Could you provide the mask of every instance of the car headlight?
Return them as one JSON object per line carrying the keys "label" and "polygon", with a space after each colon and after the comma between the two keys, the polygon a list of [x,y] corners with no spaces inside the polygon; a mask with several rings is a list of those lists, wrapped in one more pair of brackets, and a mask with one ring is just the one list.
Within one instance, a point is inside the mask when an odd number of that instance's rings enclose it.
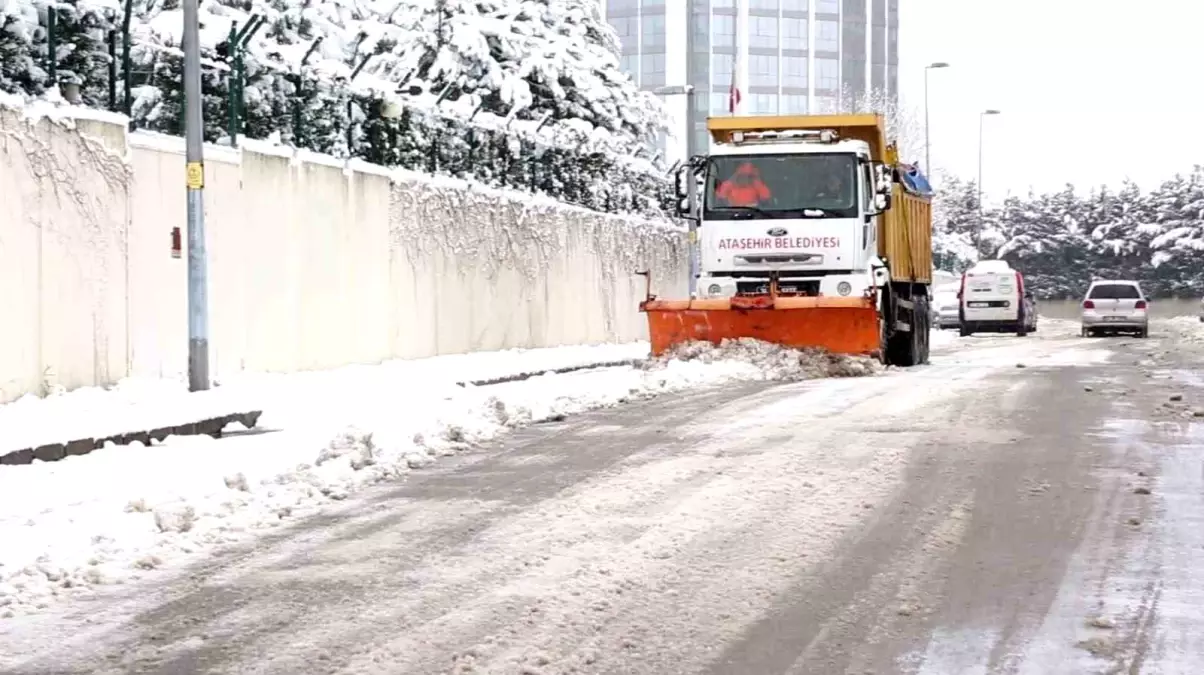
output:
{"label": "car headlight", "polygon": [[719,284],[713,284],[708,287],[708,293],[711,295],[716,295],[721,294],[722,288]]}
{"label": "car headlight", "polygon": [[846,281],[843,281],[838,284],[837,288],[837,292],[842,296],[846,296],[850,294],[852,290],[852,287],[850,283]]}

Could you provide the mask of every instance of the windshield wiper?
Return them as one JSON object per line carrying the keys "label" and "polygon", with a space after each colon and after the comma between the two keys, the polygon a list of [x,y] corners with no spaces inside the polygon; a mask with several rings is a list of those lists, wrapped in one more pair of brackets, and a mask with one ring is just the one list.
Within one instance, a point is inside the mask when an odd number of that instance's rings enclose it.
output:
{"label": "windshield wiper", "polygon": [[755,213],[765,218],[777,218],[778,216],[771,212],[766,211],[756,206],[736,206],[729,206],[712,208],[711,210],[719,212],[730,211],[745,212],[751,214]]}
{"label": "windshield wiper", "polygon": [[819,208],[809,207],[801,210],[801,217],[806,218],[820,218],[833,217],[835,214],[828,210]]}

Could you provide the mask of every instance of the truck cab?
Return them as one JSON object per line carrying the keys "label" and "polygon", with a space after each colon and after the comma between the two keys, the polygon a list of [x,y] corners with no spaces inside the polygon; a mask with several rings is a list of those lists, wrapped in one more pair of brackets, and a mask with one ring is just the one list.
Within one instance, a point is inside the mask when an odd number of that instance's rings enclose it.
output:
{"label": "truck cab", "polygon": [[875,221],[890,207],[891,179],[881,161],[874,159],[869,143],[858,139],[843,139],[829,131],[800,130],[777,132],[738,132],[719,137],[702,166],[702,193],[697,214],[700,251],[698,289],[700,298],[766,294],[770,278],[776,276],[780,295],[825,296],[862,296],[872,286],[881,285],[886,278],[873,272],[883,264],[878,258],[878,228]]}

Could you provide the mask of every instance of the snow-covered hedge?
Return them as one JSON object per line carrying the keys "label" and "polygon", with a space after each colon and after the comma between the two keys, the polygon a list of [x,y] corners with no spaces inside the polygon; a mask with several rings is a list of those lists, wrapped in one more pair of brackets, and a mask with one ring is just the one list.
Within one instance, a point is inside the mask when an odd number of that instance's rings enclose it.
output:
{"label": "snow-covered hedge", "polygon": [[[592,0],[501,1],[497,0],[410,0],[382,5],[344,0],[211,0],[200,3],[205,136],[211,143],[227,137],[231,110],[231,28],[242,30],[258,16],[265,24],[249,34],[244,55],[240,135],[277,141],[338,157],[356,157],[380,164],[471,179],[497,186],[519,186],[600,211],[658,213],[671,198],[663,167],[653,159],[652,143],[665,126],[665,112],[655,97],[640,91],[619,68],[616,36]],[[129,9],[131,116],[135,126],[173,135],[182,134],[183,108],[181,41],[182,15],[178,0],[6,0],[0,3],[0,92],[57,97],[57,84],[78,83],[83,105],[118,110],[124,107],[125,12]],[[55,82],[51,82],[48,10],[55,6]],[[116,79],[109,75],[109,40],[117,56]]]}

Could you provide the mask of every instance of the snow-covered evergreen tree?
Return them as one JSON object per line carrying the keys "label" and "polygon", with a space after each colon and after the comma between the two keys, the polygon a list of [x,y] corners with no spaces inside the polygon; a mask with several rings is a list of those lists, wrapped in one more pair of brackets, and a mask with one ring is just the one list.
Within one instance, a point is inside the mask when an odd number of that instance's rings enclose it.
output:
{"label": "snow-covered evergreen tree", "polygon": [[961,180],[955,176],[943,174],[932,177],[936,190],[932,201],[934,264],[937,269],[953,272],[959,272],[977,260],[978,254],[974,247],[974,233],[977,223],[977,196],[975,183]]}
{"label": "snow-covered evergreen tree", "polygon": [[47,74],[35,60],[35,46],[45,39],[45,29],[40,25],[38,9],[32,2],[0,2],[0,92],[20,94],[40,94],[45,89]]}
{"label": "snow-covered evergreen tree", "polygon": [[995,252],[994,257],[1007,260],[1026,275],[1034,292],[1045,297],[1062,297],[1075,294],[1089,282],[1092,272],[1092,262],[1084,254],[1088,249],[1088,239],[1084,230],[1082,202],[1069,184],[1065,189],[1057,193],[1030,196],[1022,207],[1014,208],[1008,215],[1010,237]]}
{"label": "snow-covered evergreen tree", "polygon": [[1171,294],[1198,295],[1204,278],[1204,167],[1197,165],[1188,176],[1177,175],[1150,194],[1150,202],[1154,211],[1155,224],[1149,228],[1153,235],[1149,243],[1151,264],[1154,269],[1153,277],[1162,291]]}
{"label": "snow-covered evergreen tree", "polygon": [[[205,139],[218,142],[228,136],[232,110],[239,109],[239,135],[274,139],[337,156],[353,156],[418,170],[435,171],[548,194],[595,209],[660,211],[669,188],[661,166],[634,158],[648,148],[665,123],[660,102],[637,88],[618,66],[618,39],[594,0],[401,0],[385,5],[359,0],[214,0],[200,4]],[[130,36],[132,68],[128,76],[135,99],[131,111],[136,126],[178,135],[182,128],[181,10],[179,0],[130,0],[134,20]],[[108,31],[120,30],[123,6],[112,0],[62,0],[56,4],[59,80],[79,81],[85,105],[108,104]],[[46,0],[0,0],[0,90],[38,97],[49,88]],[[242,99],[233,108],[230,99],[234,51],[228,41],[232,26],[243,31],[255,16],[267,20],[244,41]]]}
{"label": "snow-covered evergreen tree", "polygon": [[[46,5],[56,7],[55,35],[56,39],[56,62],[58,84],[74,83],[79,85],[82,104],[101,108],[108,103],[108,69],[107,36],[117,17],[116,7],[109,7],[76,0],[62,0]],[[49,61],[48,53],[45,58]]]}
{"label": "snow-covered evergreen tree", "polygon": [[[436,97],[467,103],[461,109],[481,109],[500,117],[565,122],[591,134],[606,132],[623,144],[650,144],[664,125],[664,111],[655,97],[640,91],[619,66],[617,36],[601,15],[599,4],[590,0],[440,0],[409,5],[398,13],[412,23],[403,27],[408,39],[399,42],[394,31],[373,36],[377,56],[365,70],[381,79],[407,87],[416,86]],[[390,49],[380,49],[384,40]]]}
{"label": "snow-covered evergreen tree", "polygon": [[839,113],[880,113],[886,121],[888,139],[896,141],[902,162],[917,163],[923,152],[923,121],[915,110],[902,106],[897,99],[878,89],[855,94],[847,85],[843,87],[841,96],[815,112],[820,114]]}
{"label": "snow-covered evergreen tree", "polygon": [[1149,262],[1149,244],[1157,228],[1150,225],[1153,221],[1149,208],[1149,200],[1132,181],[1125,181],[1115,193],[1104,186],[1092,192],[1081,205],[1086,231],[1090,241],[1089,250],[1085,257],[1094,262],[1094,275],[1116,278],[1139,278],[1142,267]]}

